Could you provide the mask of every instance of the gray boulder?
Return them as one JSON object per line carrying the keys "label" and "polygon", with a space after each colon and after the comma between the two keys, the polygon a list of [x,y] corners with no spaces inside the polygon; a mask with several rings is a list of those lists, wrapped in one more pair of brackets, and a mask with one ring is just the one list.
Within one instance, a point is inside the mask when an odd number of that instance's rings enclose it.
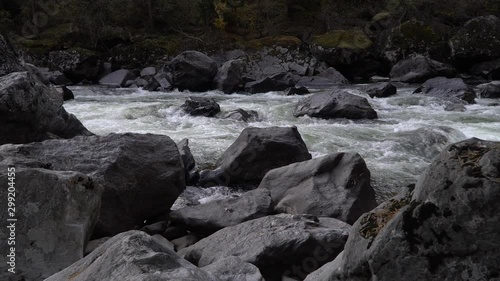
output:
{"label": "gray boulder", "polygon": [[305,87],[311,89],[328,89],[336,87],[342,85],[344,85],[349,84],[342,81],[316,76],[310,76],[308,77],[302,77],[297,81],[296,86],[297,87]]}
{"label": "gray boulder", "polygon": [[343,118],[352,119],[374,119],[378,118],[377,114],[373,108],[370,105],[366,98],[354,95],[342,90],[338,90],[327,94],[319,93],[321,94],[315,94],[302,100],[297,105],[294,114],[295,117],[307,116],[325,119]]}
{"label": "gray boulder", "polygon": [[216,89],[222,91],[226,94],[231,94],[239,91],[244,88],[244,84],[243,75],[245,71],[245,67],[246,65],[244,61],[239,59],[226,62],[219,70],[214,80]]}
{"label": "gray boulder", "polygon": [[17,72],[26,71],[26,70],[20,63],[18,59],[18,55],[15,49],[8,40],[6,40],[0,33],[0,77],[8,74],[13,72]]}
{"label": "gray boulder", "polygon": [[397,87],[391,83],[385,82],[381,83],[377,83],[373,85],[371,85],[366,89],[366,93],[372,98],[384,98],[392,96],[397,94]]}
{"label": "gray boulder", "polygon": [[177,145],[182,161],[187,172],[188,172],[194,169],[196,164],[193,156],[190,149],[189,145],[189,141],[188,139],[184,139],[177,143]]}
{"label": "gray boulder", "polygon": [[102,63],[97,55],[90,50],[76,49],[53,51],[49,53],[49,64],[51,68],[61,72],[75,84],[84,80],[91,81],[97,80],[100,72]]}
{"label": "gray boulder", "polygon": [[76,171],[91,175],[97,183],[105,186],[99,220],[94,233],[94,238],[109,236],[142,226],[145,220],[167,212],[179,195],[185,188],[185,174],[178,149],[174,142],[168,136],[152,135],[124,134],[111,134],[107,136],[76,137],[70,140],[51,140],[39,143],[13,146],[0,146],[0,158],[11,158],[14,165],[38,168],[43,167],[58,171]]}
{"label": "gray boulder", "polygon": [[437,77],[427,81],[418,89],[414,93],[420,93],[425,95],[429,95],[446,99],[454,99],[463,100],[470,104],[475,103],[476,94],[472,88],[468,85],[460,78],[454,78],[450,79],[443,77]]}
{"label": "gray boulder", "polygon": [[143,86],[143,89],[149,91],[164,90],[168,90],[172,89],[172,86],[169,80],[169,76],[165,73],[159,73],[153,77],[149,78],[147,84]]}
{"label": "gray boulder", "polygon": [[472,19],[465,24],[449,42],[452,51],[452,55],[455,59],[475,62],[495,59],[500,57],[500,19],[495,16],[491,15],[489,16],[483,16]]}
{"label": "gray boulder", "polygon": [[[253,220],[234,226],[225,228],[189,247],[178,253],[192,263],[201,267],[208,266],[230,256],[234,256],[259,268],[265,280],[280,280],[281,276],[290,274],[295,265],[300,270],[294,270],[295,274],[299,275],[303,278],[316,267],[332,260],[342,251],[350,229],[349,225],[339,221],[335,228],[324,224],[316,218],[311,216],[282,214]],[[313,266],[303,266],[306,258],[317,259]]]}
{"label": "gray boulder", "polygon": [[200,52],[194,51],[186,51],[174,58],[169,64],[171,70],[173,75],[173,86],[177,88],[181,91],[187,90],[195,92],[203,92],[212,89],[212,84],[218,70],[217,64],[214,60]]}
{"label": "gray boulder", "polygon": [[77,281],[100,280],[165,280],[188,281],[217,281],[203,271],[183,259],[165,245],[159,242],[153,237],[139,231],[130,231],[118,235],[112,238],[94,251],[89,255],[62,271],[48,278],[44,281],[64,281],[68,280]]}
{"label": "gray boulder", "polygon": [[217,163],[219,168],[214,171],[203,171],[200,175],[200,180],[199,184],[203,186],[215,186],[258,185],[267,172],[273,169],[294,163],[312,159],[308,149],[296,127],[286,128],[275,127],[265,128],[255,128],[251,127],[245,129],[231,146],[226,150]]}
{"label": "gray boulder", "polygon": [[218,280],[223,281],[265,281],[257,267],[249,263],[242,261],[239,257],[230,256],[220,260],[212,264],[202,268],[201,269],[212,275],[212,276]]}
{"label": "gray boulder", "polygon": [[292,214],[309,214],[321,217],[329,217],[336,218],[352,225],[360,216],[376,207],[375,193],[370,183],[370,173],[364,160],[358,154],[348,153],[339,153],[275,169],[268,172],[260,184],[259,189],[265,189],[271,191],[271,195],[276,211]]}
{"label": "gray boulder", "polygon": [[141,78],[147,78],[155,76],[157,73],[157,71],[155,67],[146,67],[141,70],[140,75]]}
{"label": "gray boulder", "polygon": [[81,123],[74,115],[67,113],[63,106],[63,96],[56,91],[52,86],[47,86],[40,82],[34,75],[29,72],[15,72],[0,78],[0,144],[13,143],[26,143],[44,140],[54,138],[71,138],[80,135],[92,135]]}
{"label": "gray boulder", "polygon": [[[5,242],[0,245],[2,253],[0,260],[4,269],[0,274],[0,280],[41,280],[63,269],[82,258],[88,241],[98,219],[103,187],[87,175],[76,172],[69,172],[53,171],[42,169],[22,168],[16,165],[15,175],[7,173],[7,167],[13,163],[8,159],[1,157],[0,167],[3,171],[0,175],[1,184],[0,197],[5,209],[0,215],[0,219],[4,222],[4,226],[0,229],[0,238]],[[15,190],[15,207],[10,210],[15,210],[15,217],[9,216],[7,210],[7,200],[9,189]],[[6,271],[6,267],[9,261],[14,261],[16,275]],[[15,259],[6,256],[12,252],[11,247],[15,247]],[[8,240],[14,232],[15,240]],[[11,186],[9,178],[15,178]],[[8,244],[7,241],[14,241],[16,244]],[[18,221],[8,222],[14,217]]]}
{"label": "gray boulder", "polygon": [[314,279],[310,280],[354,280],[358,281],[379,280],[431,280],[496,280],[500,266],[500,255],[497,249],[500,230],[500,205],[496,203],[500,197],[500,184],[497,180],[500,176],[500,143],[471,139],[450,146],[441,153],[419,179],[414,190],[406,190],[396,197],[384,203],[371,212],[362,216],[353,227],[342,258],[331,272],[327,279]]}
{"label": "gray boulder", "polygon": [[500,98],[500,81],[493,81],[493,82],[485,84],[480,85],[478,86],[479,90],[479,96],[482,98]]}
{"label": "gray boulder", "polygon": [[456,70],[450,66],[446,64],[430,59],[422,55],[416,54],[410,56],[406,59],[395,64],[392,69],[390,73],[391,80],[395,82],[414,83],[420,83],[424,82],[429,79],[440,76],[448,77],[452,77],[456,74]]}
{"label": "gray boulder", "polygon": [[170,218],[173,223],[177,225],[185,225],[187,229],[193,232],[205,235],[209,235],[219,230],[229,226],[233,226],[243,222],[269,215],[273,210],[270,191],[262,189],[257,189],[246,193],[236,198],[232,198],[213,201],[208,203],[176,210],[170,213]]}
{"label": "gray boulder", "polygon": [[195,97],[190,97],[181,108],[188,114],[194,116],[214,117],[221,111],[220,106],[215,100],[211,98]]}
{"label": "gray boulder", "polygon": [[291,87],[295,86],[296,82],[290,74],[286,73],[281,73],[268,77],[267,77],[257,81],[247,83],[245,86],[245,90],[250,93],[253,94],[261,93],[265,93],[273,91],[283,91]]}
{"label": "gray boulder", "polygon": [[224,119],[231,119],[244,122],[254,122],[259,120],[259,114],[257,111],[251,110],[235,109],[237,110],[230,111],[223,114],[222,117]]}
{"label": "gray boulder", "polygon": [[122,69],[111,73],[100,79],[99,82],[100,85],[118,87],[125,87],[128,81],[134,81],[136,78],[132,72],[128,70],[124,69]]}

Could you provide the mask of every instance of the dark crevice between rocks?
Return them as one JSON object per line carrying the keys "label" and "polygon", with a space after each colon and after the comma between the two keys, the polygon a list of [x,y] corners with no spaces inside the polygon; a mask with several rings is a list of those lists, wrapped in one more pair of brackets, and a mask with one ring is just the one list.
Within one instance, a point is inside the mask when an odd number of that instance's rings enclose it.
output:
{"label": "dark crevice between rocks", "polygon": [[439,216],[439,207],[432,203],[428,202],[421,204],[416,203],[418,202],[412,202],[411,207],[404,211],[403,218],[403,223],[402,227],[405,234],[405,238],[409,244],[410,250],[412,253],[417,251],[416,245],[423,243],[422,239],[419,235],[414,232],[421,227],[423,223],[434,215]]}

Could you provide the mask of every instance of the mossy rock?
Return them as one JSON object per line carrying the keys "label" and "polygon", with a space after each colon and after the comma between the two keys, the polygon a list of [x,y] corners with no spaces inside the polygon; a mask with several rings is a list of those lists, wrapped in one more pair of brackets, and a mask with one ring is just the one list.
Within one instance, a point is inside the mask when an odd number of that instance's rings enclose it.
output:
{"label": "mossy rock", "polygon": [[372,46],[372,42],[364,32],[360,30],[334,30],[322,35],[315,36],[311,39],[313,44],[323,48],[349,49],[356,50],[363,50],[368,49]]}
{"label": "mossy rock", "polygon": [[303,43],[299,38],[292,36],[274,36],[270,37],[266,37],[252,40],[241,43],[246,49],[255,50],[259,50],[266,47],[283,47],[292,49],[300,47]]}

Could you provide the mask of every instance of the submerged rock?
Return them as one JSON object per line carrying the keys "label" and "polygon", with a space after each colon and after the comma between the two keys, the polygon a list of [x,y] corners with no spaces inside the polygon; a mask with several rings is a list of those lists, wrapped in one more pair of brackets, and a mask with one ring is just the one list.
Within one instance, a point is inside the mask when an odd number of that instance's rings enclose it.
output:
{"label": "submerged rock", "polygon": [[92,135],[81,123],[74,115],[67,113],[63,106],[63,96],[58,93],[56,89],[51,86],[47,86],[40,82],[34,75],[29,72],[15,72],[0,78],[0,144],[13,143],[26,143],[55,138],[71,138],[80,135]]}
{"label": "submerged rock", "polygon": [[177,254],[155,238],[139,231],[130,231],[118,235],[112,238],[95,250],[91,254],[62,271],[46,279],[46,281],[59,281],[72,280],[77,281],[100,280],[161,280],[196,281],[218,281],[205,272],[181,258]]}
{"label": "submerged rock", "polygon": [[199,184],[203,186],[215,186],[258,185],[267,172],[273,169],[294,163],[312,159],[308,149],[296,127],[286,128],[275,127],[265,128],[255,128],[251,127],[245,129],[231,146],[226,150],[217,163],[218,167],[215,171],[203,171],[200,175],[200,180]]}
{"label": "submerged rock", "polygon": [[440,76],[448,77],[452,77],[456,74],[456,70],[450,66],[446,64],[430,59],[422,55],[416,54],[409,57],[405,60],[399,62],[394,65],[390,73],[391,80],[396,82],[413,83],[420,83],[424,82],[429,79]]}
{"label": "submerged rock", "polygon": [[427,81],[418,89],[413,93],[421,93],[427,95],[449,99],[456,99],[463,100],[470,104],[475,103],[476,94],[472,88],[468,85],[460,78],[456,78],[450,79],[443,77],[437,77]]}
{"label": "submerged rock", "polygon": [[259,115],[258,111],[250,110],[237,109],[226,113],[221,117],[224,119],[231,119],[244,122],[255,122],[259,120]]}
{"label": "submerged rock", "polygon": [[500,254],[496,251],[500,230],[500,205],[496,203],[500,197],[500,184],[497,180],[500,176],[500,143],[469,139],[446,148],[421,176],[414,190],[407,190],[396,197],[382,204],[373,211],[362,216],[354,225],[342,256],[339,261],[320,270],[330,273],[324,278],[309,278],[308,281],[344,280],[369,281],[376,277],[379,280],[479,280],[494,280],[500,266]]}
{"label": "submerged rock", "polygon": [[219,104],[215,100],[211,98],[194,97],[190,97],[181,108],[188,114],[194,116],[215,117],[221,110]]}
{"label": "submerged rock", "polygon": [[202,53],[195,51],[186,51],[174,58],[169,64],[169,66],[173,75],[172,85],[182,91],[187,90],[195,92],[204,92],[212,89],[212,84],[218,70],[217,64],[214,60]]}
{"label": "submerged rock", "polygon": [[360,216],[376,207],[375,193],[370,183],[370,173],[364,161],[358,154],[346,153],[339,153],[275,169],[268,172],[260,184],[259,189],[270,190],[276,211],[294,214],[309,214],[320,217],[329,217],[336,218],[351,224],[355,222]]}
{"label": "submerged rock", "polygon": [[325,94],[322,93],[313,95],[304,99],[297,104],[294,114],[295,117],[307,116],[325,119],[341,118],[354,119],[374,119],[378,118],[377,114],[370,105],[366,98],[365,98],[351,94],[345,91],[340,90]]}
{"label": "submerged rock", "polygon": [[[23,168],[16,165],[14,180],[10,181],[7,170],[9,165],[14,164],[9,158],[0,157],[0,167],[4,172],[0,173],[1,186],[0,196],[5,205],[5,211],[1,212],[0,218],[5,222],[4,227],[0,228],[0,238],[6,243],[1,243],[0,249],[5,256],[10,253],[10,247],[15,247],[15,266],[16,274],[12,274],[5,269],[0,274],[0,280],[9,280],[13,277],[24,280],[42,280],[63,269],[82,258],[88,241],[98,219],[103,187],[87,175],[76,172],[66,172],[32,168]],[[14,217],[9,217],[7,211],[7,202],[9,187],[15,191],[16,209],[15,218],[18,220],[12,223],[6,220]],[[8,240],[13,231],[15,235],[15,240]],[[2,261],[7,262],[11,258],[2,258]],[[7,241],[15,241],[15,244],[8,244]],[[14,225],[14,228],[6,228],[10,225]]]}

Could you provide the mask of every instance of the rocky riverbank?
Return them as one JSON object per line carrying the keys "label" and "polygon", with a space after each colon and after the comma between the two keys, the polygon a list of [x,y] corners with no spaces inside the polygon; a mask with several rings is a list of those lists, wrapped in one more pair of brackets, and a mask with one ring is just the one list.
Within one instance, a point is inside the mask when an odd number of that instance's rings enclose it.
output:
{"label": "rocky riverbank", "polygon": [[[309,90],[328,88],[332,92],[311,94],[296,104],[294,115],[325,119],[343,118],[356,120],[379,118],[368,99],[346,92],[339,87],[351,82],[333,67],[339,61],[345,75],[346,56],[342,48],[313,48],[315,55],[306,56],[298,49],[275,46],[251,54],[238,50],[211,57],[196,51],[182,52],[163,67],[149,67],[139,70],[115,69],[99,61],[62,51],[50,57],[60,65],[57,69],[46,70],[21,62],[14,47],[0,36],[0,170],[2,206],[7,206],[8,167],[16,167],[17,216],[16,273],[2,272],[1,280],[215,280],[260,281],[325,280],[496,280],[499,276],[498,238],[500,186],[500,143],[472,139],[451,145],[443,150],[414,186],[401,187],[401,193],[392,199],[377,203],[370,172],[363,158],[358,153],[332,151],[329,155],[314,159],[297,127],[246,128],[211,168],[198,171],[187,140],[176,143],[167,136],[148,134],[115,134],[97,136],[88,131],[75,116],[67,113],[63,106],[63,92],[55,90],[56,81],[97,81],[103,85],[117,87],[143,87],[149,91],[177,89],[195,92],[217,89],[227,94],[242,92],[249,94],[290,89],[307,95]],[[416,53],[394,63],[388,81],[368,86],[366,92],[375,98],[391,97],[400,83],[422,83],[416,93],[433,96],[443,101],[448,110],[463,110],[477,98],[477,94],[467,82],[472,80],[455,67]],[[187,185],[243,188],[247,191],[240,196],[170,211]],[[258,119],[258,113],[240,110],[221,116],[220,107],[213,99],[190,98],[182,108],[188,114],[213,118]],[[451,41],[456,59],[492,60],[499,57],[493,52],[471,46],[458,36]],[[488,17],[472,20],[463,29],[475,27],[477,21],[496,26],[498,19]],[[496,83],[480,86],[482,96],[494,97]],[[347,57],[357,59],[352,65],[367,63],[363,51]],[[5,242],[10,234],[2,227],[0,239]],[[0,246],[2,254],[9,251],[5,243]],[[6,213],[2,211],[1,220],[7,221]],[[6,264],[6,256],[2,255],[1,263]]]}

